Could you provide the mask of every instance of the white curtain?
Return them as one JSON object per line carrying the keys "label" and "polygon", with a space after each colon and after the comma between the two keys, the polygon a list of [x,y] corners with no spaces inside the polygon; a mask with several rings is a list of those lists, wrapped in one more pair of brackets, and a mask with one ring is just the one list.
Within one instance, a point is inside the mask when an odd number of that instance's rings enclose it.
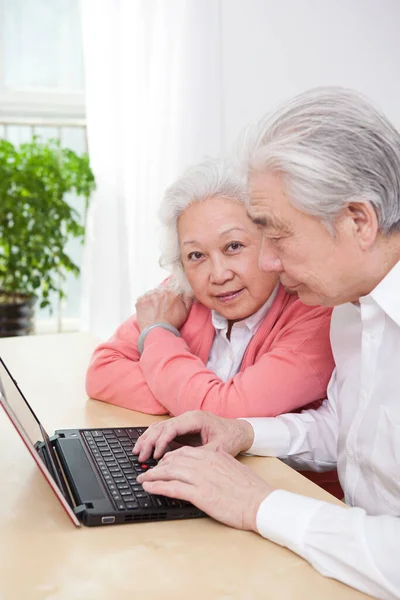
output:
{"label": "white curtain", "polygon": [[138,295],[158,284],[165,276],[158,265],[159,245],[157,210],[165,187],[189,165],[207,156],[217,156],[224,150],[220,0],[82,0],[82,21],[89,153],[97,184],[89,214],[83,273],[83,326],[103,339],[134,311],[134,302]]}

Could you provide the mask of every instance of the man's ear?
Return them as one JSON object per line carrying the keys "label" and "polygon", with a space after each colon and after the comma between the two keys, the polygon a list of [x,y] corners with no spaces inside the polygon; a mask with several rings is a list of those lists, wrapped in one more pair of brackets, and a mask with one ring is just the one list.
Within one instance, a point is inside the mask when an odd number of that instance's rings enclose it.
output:
{"label": "man's ear", "polygon": [[370,202],[351,201],[346,207],[343,213],[343,217],[347,218],[347,226],[349,227],[362,250],[367,250],[375,243],[379,230],[378,218],[374,208]]}

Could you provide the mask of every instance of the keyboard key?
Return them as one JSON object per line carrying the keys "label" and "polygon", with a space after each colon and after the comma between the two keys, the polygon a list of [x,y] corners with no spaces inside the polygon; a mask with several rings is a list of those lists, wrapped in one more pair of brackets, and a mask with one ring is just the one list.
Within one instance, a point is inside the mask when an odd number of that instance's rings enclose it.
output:
{"label": "keyboard key", "polygon": [[112,467],[109,469],[110,473],[115,474],[117,473],[122,474],[120,469],[117,467]]}
{"label": "keyboard key", "polygon": [[151,506],[150,500],[148,499],[139,499],[139,503],[142,508],[150,508]]}
{"label": "keyboard key", "polygon": [[103,437],[103,435],[102,431],[96,430],[92,430],[92,432],[91,433],[94,438]]}
{"label": "keyboard key", "polygon": [[126,437],[126,430],[124,429],[115,429],[114,432],[118,438],[121,437]]}
{"label": "keyboard key", "polygon": [[124,443],[121,444],[122,447],[125,452],[129,453],[131,452],[133,448],[133,444],[124,442],[126,443]]}
{"label": "keyboard key", "polygon": [[125,502],[135,502],[137,501],[135,497],[131,494],[132,495],[124,495],[123,498]]}
{"label": "keyboard key", "polygon": [[127,496],[131,496],[132,494],[131,490],[127,486],[125,486],[129,489],[123,490],[122,489],[120,493],[122,497]]}
{"label": "keyboard key", "polygon": [[118,489],[121,490],[130,490],[130,487],[125,483],[120,483],[118,484],[117,485]]}
{"label": "keyboard key", "polygon": [[[130,482],[136,482],[137,474],[133,473],[135,474],[127,474],[126,477],[129,483]],[[125,473],[126,475],[126,470]]]}
{"label": "keyboard key", "polygon": [[164,497],[157,496],[153,495],[151,498],[154,505],[155,506],[158,508],[165,508],[167,507],[167,503]]}
{"label": "keyboard key", "polygon": [[119,500],[116,504],[118,510],[125,510],[125,506],[124,502],[120,501]]}
{"label": "keyboard key", "polygon": [[137,509],[139,507],[139,503],[138,502],[130,501],[128,502],[126,502],[126,509],[131,510]]}
{"label": "keyboard key", "polygon": [[126,479],[123,477],[117,477],[119,478],[115,478],[114,481],[117,484],[124,484],[126,483]]}
{"label": "keyboard key", "polygon": [[131,486],[132,491],[136,493],[137,492],[141,492],[143,491],[143,487],[136,482],[134,483],[136,484]]}
{"label": "keyboard key", "polygon": [[124,452],[120,451],[116,452],[114,452],[114,457],[118,459],[121,459],[126,458],[126,454]]}
{"label": "keyboard key", "polygon": [[171,506],[172,507],[176,508],[181,506],[180,501],[176,499],[166,498],[167,505]]}
{"label": "keyboard key", "polygon": [[130,465],[122,465],[121,467],[125,475],[132,474],[136,473],[135,472],[131,467],[130,469]]}
{"label": "keyboard key", "polygon": [[135,493],[136,498],[147,498],[149,497],[147,493],[143,491],[141,492],[139,492]]}
{"label": "keyboard key", "polygon": [[136,429],[130,428],[128,429],[127,430],[128,436],[132,439],[137,440],[140,434],[137,431]]}

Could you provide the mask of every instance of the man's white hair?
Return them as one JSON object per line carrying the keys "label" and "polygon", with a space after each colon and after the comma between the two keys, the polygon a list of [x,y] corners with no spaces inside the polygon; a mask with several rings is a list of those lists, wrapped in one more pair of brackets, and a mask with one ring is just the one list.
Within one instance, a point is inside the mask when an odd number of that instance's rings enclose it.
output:
{"label": "man's white hair", "polygon": [[369,201],[377,213],[380,231],[386,234],[400,230],[400,134],[384,115],[361,95],[351,90],[337,87],[314,88],[295,97],[283,105],[275,112],[267,116],[255,126],[249,128],[241,140],[241,151],[245,152],[244,156],[246,167],[258,171],[275,171],[283,174],[291,201],[301,211],[322,219],[333,232],[335,219],[343,207],[351,201]]}
{"label": "man's white hair", "polygon": [[247,201],[246,179],[233,168],[232,164],[225,160],[209,159],[190,168],[165,191],[159,214],[163,229],[160,265],[170,271],[172,275],[167,284],[168,288],[180,293],[192,293],[191,288],[184,272],[181,260],[177,225],[179,217],[187,207],[196,202],[222,196],[243,204]]}

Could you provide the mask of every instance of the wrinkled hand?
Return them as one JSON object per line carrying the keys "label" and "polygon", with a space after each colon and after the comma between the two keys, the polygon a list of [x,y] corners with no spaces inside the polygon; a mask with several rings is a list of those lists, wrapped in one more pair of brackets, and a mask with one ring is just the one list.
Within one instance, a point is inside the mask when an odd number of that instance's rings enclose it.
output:
{"label": "wrinkled hand", "polygon": [[261,502],[274,490],[269,484],[248,467],[242,464],[225,452],[215,452],[209,449],[185,447],[167,454],[156,467],[138,476],[137,480],[148,493],[182,499],[190,502],[213,518],[225,524],[238,529],[257,531],[256,524],[257,512]]}
{"label": "wrinkled hand", "polygon": [[160,287],[145,294],[137,299],[136,306],[136,317],[138,326],[141,332],[145,328],[158,322],[167,322],[179,329],[183,325],[187,318],[192,303],[192,299],[184,295],[179,295],[167,289]]}
{"label": "wrinkled hand", "polygon": [[133,454],[138,454],[141,461],[147,460],[154,451],[154,458],[159,459],[168,448],[168,444],[173,441],[176,437],[191,434],[200,434],[202,444],[210,450],[221,450],[235,457],[240,452],[248,450],[254,441],[254,434],[252,426],[246,421],[242,420],[222,418],[210,413],[202,411],[189,411],[177,417],[164,421],[153,423],[142,435],[137,441],[133,450]]}

